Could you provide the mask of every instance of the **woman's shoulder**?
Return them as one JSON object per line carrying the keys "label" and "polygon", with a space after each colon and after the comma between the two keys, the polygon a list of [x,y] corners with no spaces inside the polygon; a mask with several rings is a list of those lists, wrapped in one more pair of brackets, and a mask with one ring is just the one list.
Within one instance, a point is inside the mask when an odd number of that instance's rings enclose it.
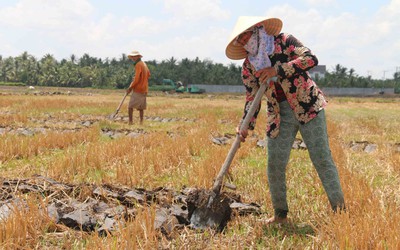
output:
{"label": "woman's shoulder", "polygon": [[281,33],[276,36],[275,37],[276,40],[286,41],[288,38],[292,37],[292,34],[283,32],[284,33]]}
{"label": "woman's shoulder", "polygon": [[299,40],[293,35],[289,33],[281,33],[275,37],[275,39],[276,43],[280,43],[280,44],[288,46],[292,45],[299,46],[303,46],[300,40]]}

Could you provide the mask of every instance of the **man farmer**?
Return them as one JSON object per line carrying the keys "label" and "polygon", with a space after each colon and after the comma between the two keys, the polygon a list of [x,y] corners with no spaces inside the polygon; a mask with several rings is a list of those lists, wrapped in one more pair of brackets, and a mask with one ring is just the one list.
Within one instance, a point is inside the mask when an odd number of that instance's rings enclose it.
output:
{"label": "man farmer", "polygon": [[137,109],[139,111],[140,119],[140,124],[143,124],[144,111],[147,105],[146,98],[148,91],[148,80],[150,76],[150,72],[145,62],[141,61],[142,55],[137,51],[132,51],[127,57],[132,60],[134,64],[135,70],[135,74],[131,83],[127,90],[127,94],[132,93],[128,107],[129,120],[129,124],[132,125],[133,123],[133,109]]}

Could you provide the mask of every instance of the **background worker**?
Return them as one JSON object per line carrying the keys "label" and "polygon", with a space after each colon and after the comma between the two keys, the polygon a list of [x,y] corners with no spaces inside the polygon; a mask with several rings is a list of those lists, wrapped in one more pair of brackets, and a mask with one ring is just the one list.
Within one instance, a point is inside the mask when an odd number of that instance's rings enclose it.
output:
{"label": "background worker", "polygon": [[[244,59],[242,70],[242,78],[246,91],[246,101],[244,109],[244,117],[248,111],[260,84],[268,84],[265,94],[267,98],[267,106],[268,166],[267,170],[269,186],[275,215],[266,222],[269,223],[282,223],[287,221],[288,207],[286,192],[286,170],[292,145],[299,130],[308,149],[310,157],[326,192],[333,211],[345,209],[344,199],[337,169],[332,157],[329,145],[324,108],[327,104],[322,92],[311,78],[307,71],[318,64],[317,57],[297,39],[291,34],[281,33],[282,21],[277,18],[253,17],[240,17],[236,25],[226,50],[227,57],[235,60]],[[237,130],[243,142],[248,134],[248,129],[253,130],[255,126],[257,116],[260,110],[261,103],[247,129],[240,131],[240,125]],[[277,77],[277,81],[266,83],[266,79]]]}
{"label": "background worker", "polygon": [[140,124],[143,124],[144,111],[147,107],[147,101],[146,99],[148,91],[148,80],[151,74],[145,62],[141,61],[142,55],[137,51],[132,51],[127,57],[132,60],[134,64],[135,70],[135,74],[131,83],[127,91],[128,94],[132,92],[132,93],[128,107],[129,121],[129,125],[133,124],[133,109],[137,109],[139,112]]}

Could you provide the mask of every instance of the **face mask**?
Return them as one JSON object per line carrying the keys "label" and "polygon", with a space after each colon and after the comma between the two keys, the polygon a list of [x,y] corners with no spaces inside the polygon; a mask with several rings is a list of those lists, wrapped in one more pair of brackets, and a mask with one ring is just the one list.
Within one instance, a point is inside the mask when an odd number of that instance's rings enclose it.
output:
{"label": "face mask", "polygon": [[274,49],[274,38],[272,35],[268,35],[263,27],[257,28],[256,29],[252,36],[244,47],[248,53],[248,58],[250,62],[255,68],[257,71],[267,67],[271,67],[271,62],[268,56],[273,53]]}
{"label": "face mask", "polygon": [[255,28],[255,30],[252,35],[248,41],[244,46],[244,48],[248,53],[251,56],[253,56],[257,55],[259,44],[259,33],[258,28]]}

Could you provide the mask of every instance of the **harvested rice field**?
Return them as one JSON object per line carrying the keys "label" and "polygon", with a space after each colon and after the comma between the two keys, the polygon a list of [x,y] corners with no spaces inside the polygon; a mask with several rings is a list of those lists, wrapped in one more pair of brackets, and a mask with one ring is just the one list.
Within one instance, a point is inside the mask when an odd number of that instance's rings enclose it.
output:
{"label": "harvested rice field", "polygon": [[170,94],[158,92],[150,93],[144,123],[139,125],[138,112],[134,111],[134,125],[128,125],[127,110],[128,98],[116,117],[110,119],[124,95],[124,91],[106,90],[47,88],[0,87],[0,249],[400,249],[400,238],[398,231],[400,224],[400,98],[396,96],[386,98],[372,97],[367,98],[329,97],[326,112],[331,150],[337,165],[348,211],[337,214],[332,213],[321,183],[308,155],[307,149],[299,133],[293,146],[287,172],[289,223],[282,225],[266,225],[265,220],[273,215],[266,173],[267,156],[265,145],[265,130],[266,124],[265,101],[255,129],[237,151],[226,178],[236,189],[222,188],[231,207],[230,216],[220,230],[212,228],[198,229],[191,226],[190,215],[192,211],[187,202],[188,195],[195,190],[211,188],[235,137],[235,129],[241,117],[245,96],[224,94]]}

